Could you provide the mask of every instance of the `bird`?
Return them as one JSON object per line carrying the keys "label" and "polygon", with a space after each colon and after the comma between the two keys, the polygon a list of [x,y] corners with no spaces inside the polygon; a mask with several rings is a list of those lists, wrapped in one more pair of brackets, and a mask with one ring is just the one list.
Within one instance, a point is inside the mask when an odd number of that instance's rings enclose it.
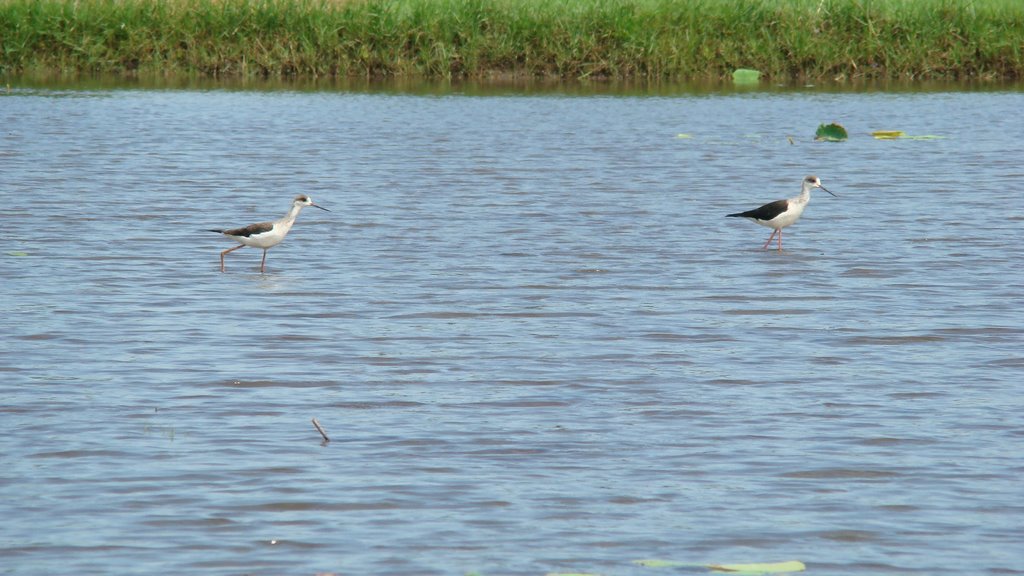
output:
{"label": "bird", "polygon": [[794,223],[800,218],[810,199],[811,188],[819,188],[836,197],[837,195],[826,189],[817,176],[810,175],[803,178],[801,194],[796,197],[774,201],[764,205],[758,208],[739,213],[727,214],[727,217],[740,217],[747,218],[758,224],[774,229],[772,234],[762,248],[766,250],[777,233],[778,235],[778,251],[782,252],[782,229]]}
{"label": "bird", "polygon": [[312,206],[330,212],[327,208],[314,203],[308,195],[298,195],[294,199],[288,213],[280,219],[272,222],[261,222],[234,229],[209,229],[209,231],[219,233],[240,243],[238,246],[222,251],[220,255],[221,267],[221,272],[225,271],[224,259],[227,254],[245,246],[249,246],[263,249],[263,256],[260,271],[264,274],[267,250],[282,242],[292,227],[300,211],[307,206]]}

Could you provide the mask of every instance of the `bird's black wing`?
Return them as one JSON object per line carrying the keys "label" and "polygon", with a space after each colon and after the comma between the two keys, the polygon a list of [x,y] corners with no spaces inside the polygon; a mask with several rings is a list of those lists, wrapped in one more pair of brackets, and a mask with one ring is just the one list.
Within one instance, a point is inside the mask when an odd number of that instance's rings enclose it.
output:
{"label": "bird's black wing", "polygon": [[271,222],[262,222],[253,224],[240,228],[223,231],[223,234],[230,236],[244,237],[248,237],[267,232],[273,229],[274,224]]}
{"label": "bird's black wing", "polygon": [[763,221],[769,221],[777,217],[788,209],[788,200],[778,200],[764,205],[758,208],[740,213],[728,214],[727,217],[743,217]]}

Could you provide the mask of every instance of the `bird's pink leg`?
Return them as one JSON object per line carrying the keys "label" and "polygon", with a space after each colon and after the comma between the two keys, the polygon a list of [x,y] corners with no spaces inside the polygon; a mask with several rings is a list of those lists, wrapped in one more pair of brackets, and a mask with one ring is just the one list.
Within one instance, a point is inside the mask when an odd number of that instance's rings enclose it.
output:
{"label": "bird's pink leg", "polygon": [[225,255],[231,252],[240,248],[244,247],[244,245],[240,244],[239,245],[229,249],[222,251],[220,256],[221,262],[221,272],[225,272]]}
{"label": "bird's pink leg", "polygon": [[263,255],[261,263],[261,273],[265,273],[265,263],[267,251],[267,249],[264,249]]}
{"label": "bird's pink leg", "polygon": [[778,237],[778,251],[781,252],[782,250],[782,231],[781,227],[778,231],[779,232]]}
{"label": "bird's pink leg", "polygon": [[767,249],[767,248],[770,244],[779,230],[773,230],[772,234],[771,235],[763,247],[763,249]]}

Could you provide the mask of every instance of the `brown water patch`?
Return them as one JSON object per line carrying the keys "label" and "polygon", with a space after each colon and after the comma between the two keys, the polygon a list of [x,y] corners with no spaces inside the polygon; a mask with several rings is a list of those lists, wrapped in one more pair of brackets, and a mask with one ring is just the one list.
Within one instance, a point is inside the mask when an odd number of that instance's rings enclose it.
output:
{"label": "brown water patch", "polygon": [[844,339],[847,344],[854,345],[881,346],[893,346],[913,344],[943,342],[947,338],[937,335],[912,335],[910,336],[857,336]]}
{"label": "brown water patch", "polygon": [[816,535],[821,538],[843,542],[865,542],[879,539],[880,535],[876,532],[860,530],[837,530],[833,531],[818,532]]}
{"label": "brown water patch", "polygon": [[229,380],[209,384],[211,386],[233,388],[309,388],[332,387],[339,385],[335,382],[320,382],[312,381],[308,382],[292,381],[258,380]]}
{"label": "brown water patch", "polygon": [[823,479],[833,480],[850,479],[868,479],[893,478],[902,476],[903,474],[890,471],[858,469],[836,468],[803,471],[789,472],[781,474],[780,476],[790,478]]}
{"label": "brown water patch", "polygon": [[723,313],[731,315],[782,315],[786,316],[793,315],[798,315],[811,314],[815,312],[814,310],[789,308],[776,308],[774,309],[743,309],[724,310]]}

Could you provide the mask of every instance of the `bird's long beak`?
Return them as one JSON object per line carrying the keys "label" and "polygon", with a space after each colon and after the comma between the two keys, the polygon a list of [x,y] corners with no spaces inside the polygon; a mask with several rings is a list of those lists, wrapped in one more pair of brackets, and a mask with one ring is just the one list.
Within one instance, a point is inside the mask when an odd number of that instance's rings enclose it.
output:
{"label": "bird's long beak", "polygon": [[817,186],[820,188],[831,195],[835,197],[839,197],[838,196],[830,191],[820,184]]}
{"label": "bird's long beak", "polygon": [[330,210],[317,204],[313,203],[312,203],[309,205],[320,209],[326,211],[330,212]]}

